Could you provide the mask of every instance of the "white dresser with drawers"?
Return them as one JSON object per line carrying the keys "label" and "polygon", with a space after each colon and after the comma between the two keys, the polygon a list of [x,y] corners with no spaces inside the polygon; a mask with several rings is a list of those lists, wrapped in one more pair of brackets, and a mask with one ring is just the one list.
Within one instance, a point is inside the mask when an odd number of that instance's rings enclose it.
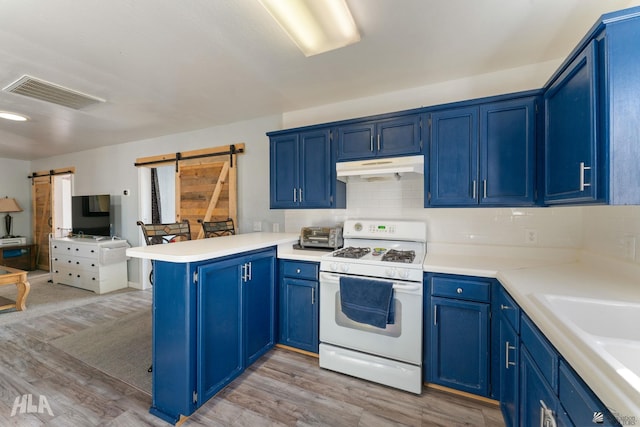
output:
{"label": "white dresser with drawers", "polygon": [[85,238],[57,238],[51,240],[51,270],[53,282],[64,284],[88,290],[101,294],[128,287],[126,256],[125,252],[129,245],[125,240],[113,240],[109,239],[101,240],[83,237]]}

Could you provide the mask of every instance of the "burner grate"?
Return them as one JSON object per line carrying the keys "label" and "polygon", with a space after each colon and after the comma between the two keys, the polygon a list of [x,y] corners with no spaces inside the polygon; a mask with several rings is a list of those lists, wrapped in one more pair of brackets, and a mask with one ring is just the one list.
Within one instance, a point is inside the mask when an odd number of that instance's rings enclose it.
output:
{"label": "burner grate", "polygon": [[415,251],[411,250],[400,250],[390,249],[382,256],[381,260],[384,261],[393,262],[412,263],[415,258]]}
{"label": "burner grate", "polygon": [[367,247],[346,247],[339,250],[333,254],[334,257],[351,258],[355,259],[360,258],[370,253],[371,249]]}

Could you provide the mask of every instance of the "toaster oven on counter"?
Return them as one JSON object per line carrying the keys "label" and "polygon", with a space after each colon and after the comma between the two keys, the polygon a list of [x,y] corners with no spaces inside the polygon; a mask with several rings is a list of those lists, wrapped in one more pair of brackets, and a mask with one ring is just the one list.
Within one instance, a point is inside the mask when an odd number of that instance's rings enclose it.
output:
{"label": "toaster oven on counter", "polygon": [[299,245],[294,247],[299,247],[299,249],[316,249],[335,250],[343,247],[342,227],[316,227],[304,227],[301,229],[300,236]]}

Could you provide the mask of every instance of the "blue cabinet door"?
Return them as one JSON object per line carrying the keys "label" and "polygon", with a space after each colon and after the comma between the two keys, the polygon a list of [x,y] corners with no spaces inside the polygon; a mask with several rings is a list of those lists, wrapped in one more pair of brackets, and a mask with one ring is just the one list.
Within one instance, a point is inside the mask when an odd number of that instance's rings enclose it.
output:
{"label": "blue cabinet door", "polygon": [[335,182],[335,168],[334,164],[331,160],[331,143],[329,130],[319,130],[300,134],[300,188],[298,192],[298,200],[300,207],[311,208],[326,208],[331,207],[331,198],[332,192],[331,184]]}
{"label": "blue cabinet door", "polygon": [[240,270],[244,273],[243,286],[243,302],[242,307],[244,314],[244,332],[245,366],[248,366],[274,346],[275,342],[275,251],[271,250],[245,258]]}
{"label": "blue cabinet door", "polygon": [[545,193],[544,197],[545,203],[583,203],[603,200],[605,188],[598,188],[598,173],[606,173],[599,170],[597,144],[598,133],[597,64],[597,43],[594,39],[545,92]]}
{"label": "blue cabinet door", "polygon": [[520,414],[519,412],[520,425],[525,426],[533,426],[554,425],[544,423],[544,408],[548,409],[556,421],[558,418],[558,411],[561,407],[557,397],[544,378],[524,345],[522,344],[520,358]]}
{"label": "blue cabinet door", "polygon": [[271,138],[270,144],[270,208],[293,208],[297,206],[299,183],[299,153],[298,134],[288,134]]}
{"label": "blue cabinet door", "polygon": [[281,282],[280,295],[280,340],[282,344],[317,353],[319,344],[318,333],[318,282],[284,277]]}
{"label": "blue cabinet door", "polygon": [[377,157],[382,157],[412,155],[422,153],[421,134],[421,122],[419,113],[379,120],[345,125],[338,127],[338,140],[337,161],[359,160]]}
{"label": "blue cabinet door", "polygon": [[206,401],[242,372],[244,368],[244,359],[242,333],[243,333],[241,264],[237,258],[203,265],[198,270],[198,368],[197,372],[198,386],[198,407]]}
{"label": "blue cabinet door", "polygon": [[430,308],[430,335],[428,351],[430,356],[428,363],[429,374],[428,381],[467,392],[484,396],[488,396],[489,390],[489,304],[438,297],[431,297]]}
{"label": "blue cabinet door", "polygon": [[519,338],[507,319],[500,316],[499,322],[500,360],[500,405],[503,415],[505,423],[507,427],[515,427],[519,425],[518,416],[519,392]]}
{"label": "blue cabinet door", "polygon": [[466,107],[431,113],[430,172],[430,200],[424,202],[434,206],[461,206],[477,204],[478,190],[478,107]]}
{"label": "blue cabinet door", "polygon": [[492,103],[480,106],[480,174],[478,194],[480,204],[493,205],[532,205],[535,200],[535,188],[536,122],[535,99],[534,97]]}
{"label": "blue cabinet door", "polygon": [[371,122],[366,122],[347,125],[345,125],[338,128],[338,145],[337,160],[340,161],[354,160],[368,158],[375,156],[375,150],[374,141],[376,133],[375,124]]}
{"label": "blue cabinet door", "polygon": [[422,152],[420,119],[420,115],[409,115],[377,122],[376,129],[377,134],[375,144],[378,156],[393,156],[418,154]]}

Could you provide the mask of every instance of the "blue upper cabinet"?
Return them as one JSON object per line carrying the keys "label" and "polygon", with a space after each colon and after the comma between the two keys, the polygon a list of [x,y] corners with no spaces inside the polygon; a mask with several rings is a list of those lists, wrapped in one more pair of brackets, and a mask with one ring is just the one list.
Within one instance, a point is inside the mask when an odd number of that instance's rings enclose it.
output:
{"label": "blue upper cabinet", "polygon": [[409,155],[422,153],[421,132],[421,123],[419,114],[408,115],[381,120],[342,125],[338,127],[338,140],[337,161],[360,160],[369,158]]}
{"label": "blue upper cabinet", "polygon": [[335,159],[332,148],[332,132],[328,129],[319,129],[302,132],[282,133],[278,132],[270,133],[270,205],[271,209],[284,208],[341,208],[346,206],[346,194],[345,183],[336,180]]}
{"label": "blue upper cabinet", "polygon": [[[477,204],[478,154],[478,107],[474,106],[435,112],[431,115],[431,140],[429,161],[430,167],[430,185],[424,189],[430,192],[430,206],[464,206]],[[425,205],[429,200],[427,196]]]}
{"label": "blue upper cabinet", "polygon": [[640,204],[640,167],[640,132],[638,127],[640,86],[640,7],[604,15],[580,43],[546,85],[545,100],[546,107],[545,130],[545,204],[605,203],[612,204]]}
{"label": "blue upper cabinet", "polygon": [[471,206],[475,205],[498,206],[522,206],[533,205],[535,201],[536,105],[536,97],[524,97],[438,111],[431,114],[431,135],[429,163],[425,202],[425,206]]}
{"label": "blue upper cabinet", "polygon": [[536,99],[532,97],[492,103],[480,106],[480,176],[479,203],[491,205],[532,205],[535,200],[536,106]]}
{"label": "blue upper cabinet", "polygon": [[601,188],[596,177],[603,167],[602,158],[598,156],[596,139],[598,128],[596,96],[597,92],[596,41],[594,40],[575,58],[569,66],[548,89],[545,94],[545,171],[545,202],[550,204],[559,202],[588,202],[603,201],[606,188]]}

